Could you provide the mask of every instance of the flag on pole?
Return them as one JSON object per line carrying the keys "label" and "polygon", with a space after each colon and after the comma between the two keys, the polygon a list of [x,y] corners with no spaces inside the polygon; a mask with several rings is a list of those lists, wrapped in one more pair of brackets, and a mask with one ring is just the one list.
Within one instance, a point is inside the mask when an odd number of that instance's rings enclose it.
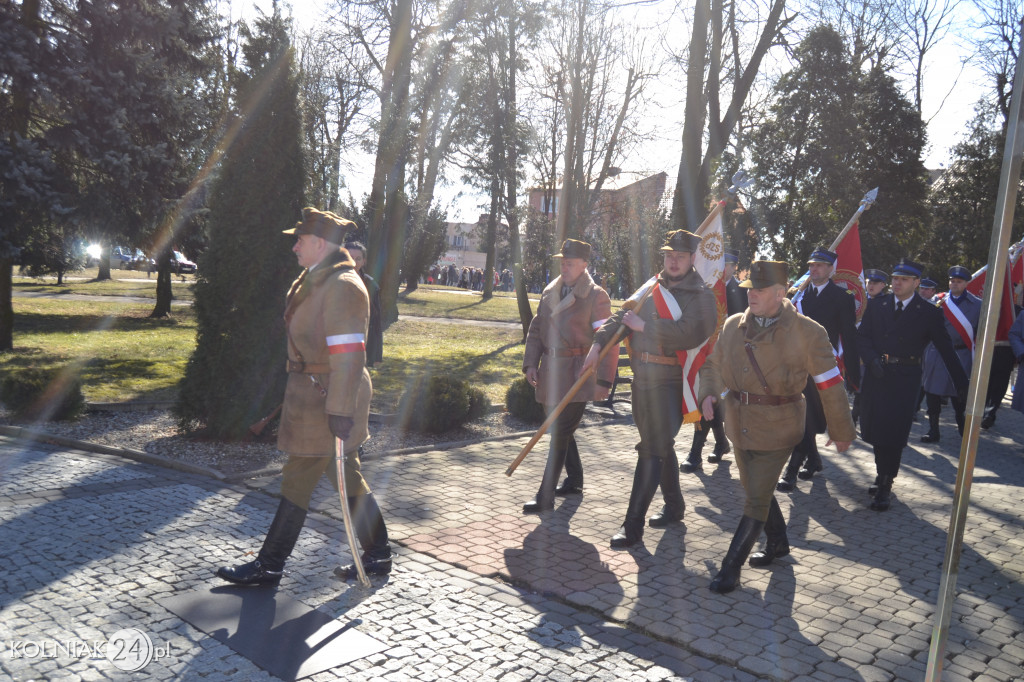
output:
{"label": "flag on pole", "polygon": [[[1024,259],[1020,256],[1024,248],[1024,242],[1010,246],[1008,263],[1003,285],[1004,286],[996,332],[996,342],[1008,343],[1008,333],[1015,319],[1015,312],[1013,295],[1017,287],[1024,283]],[[980,298],[983,297],[987,276],[987,263],[974,273],[966,288],[970,292]]]}
{"label": "flag on pole", "polygon": [[837,259],[832,279],[837,285],[846,289],[852,293],[855,299],[856,318],[859,323],[866,307],[865,284],[862,262],[861,247],[859,233],[859,223],[855,223],[834,249]]}
{"label": "flag on pole", "polygon": [[724,245],[722,211],[718,210],[713,220],[699,230],[697,234],[702,240],[694,259],[694,266],[706,284],[715,294],[718,311],[718,319],[715,333],[712,337],[711,346],[713,346],[718,334],[722,327],[727,311],[724,275]]}

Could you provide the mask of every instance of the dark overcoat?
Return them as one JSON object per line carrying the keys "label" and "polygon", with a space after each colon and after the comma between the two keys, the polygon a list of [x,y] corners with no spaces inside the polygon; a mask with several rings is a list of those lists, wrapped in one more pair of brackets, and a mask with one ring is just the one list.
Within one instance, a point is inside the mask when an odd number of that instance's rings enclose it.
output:
{"label": "dark overcoat", "polygon": [[[1020,312],[1017,316],[1009,332],[1008,337],[1009,343],[1015,359],[1018,363],[1024,361],[1024,312]],[[1017,377],[1013,393],[1011,408],[1020,412],[1024,412],[1024,372],[1018,367]]]}
{"label": "dark overcoat", "polygon": [[[926,392],[942,396],[956,396],[957,392],[952,380],[934,346],[928,345],[923,358],[923,371],[922,384]],[[946,330],[965,373],[969,376],[973,366],[973,352],[943,313]],[[982,299],[966,291],[958,307],[973,327],[973,336],[976,337],[982,308]],[[937,307],[941,312],[946,305],[948,296],[938,302]]]}
{"label": "dark overcoat", "polygon": [[[915,293],[899,317],[895,317],[895,296],[889,293],[870,300],[858,331],[859,351],[866,368],[862,391],[861,427],[863,440],[877,447],[892,449],[905,447],[917,407],[922,375],[920,361],[929,342],[933,343],[959,390],[967,391],[968,378],[960,365],[945,327],[943,313]],[[871,370],[872,362],[884,355],[903,360],[898,364],[884,364],[882,377],[876,377]]]}
{"label": "dark overcoat", "polygon": [[744,312],[747,308],[748,304],[747,297],[747,290],[739,286],[739,281],[734,277],[730,277],[726,284],[726,293],[727,315],[728,316]]}

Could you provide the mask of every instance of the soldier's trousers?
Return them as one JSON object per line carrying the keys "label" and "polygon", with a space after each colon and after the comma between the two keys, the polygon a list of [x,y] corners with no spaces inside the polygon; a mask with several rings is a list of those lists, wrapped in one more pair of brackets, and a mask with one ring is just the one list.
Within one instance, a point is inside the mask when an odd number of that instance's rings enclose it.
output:
{"label": "soldier's trousers", "polygon": [[[338,485],[335,456],[320,457],[290,455],[282,470],[281,493],[286,499],[304,509],[308,509],[312,494],[321,477],[326,472],[333,488],[337,491]],[[345,486],[348,497],[354,497],[370,493],[370,489],[361,473],[361,466],[357,449],[345,454]]]}
{"label": "soldier's trousers", "polygon": [[762,522],[767,520],[770,506],[777,482],[794,448],[788,448],[777,450],[746,450],[734,446],[735,458],[745,496],[743,515]]}
{"label": "soldier's trousers", "polygon": [[667,381],[654,384],[634,383],[632,395],[632,412],[641,440],[636,446],[639,458],[659,457],[663,461],[660,485],[665,502],[674,509],[682,506],[682,495],[679,482],[679,470],[674,445],[675,439],[683,422],[682,406],[683,387],[681,377],[679,381]]}
{"label": "soldier's trousers", "polygon": [[[574,434],[582,419],[586,406],[586,402],[569,402],[558,416],[550,428],[551,438],[549,449],[549,463],[558,463],[558,471],[554,472],[556,479],[560,473],[563,463],[568,482],[577,487],[583,487],[583,472],[581,459],[575,441]],[[554,406],[546,406],[546,410],[549,415]]]}

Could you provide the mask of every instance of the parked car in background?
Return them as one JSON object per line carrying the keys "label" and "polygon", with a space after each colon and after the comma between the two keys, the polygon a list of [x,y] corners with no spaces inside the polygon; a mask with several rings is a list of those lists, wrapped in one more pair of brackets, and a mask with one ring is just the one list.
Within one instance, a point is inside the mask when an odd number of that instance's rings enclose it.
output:
{"label": "parked car in background", "polygon": [[129,268],[134,256],[133,252],[129,248],[121,246],[116,246],[112,248],[110,255],[110,265],[111,269],[122,269]]}
{"label": "parked car in background", "polygon": [[179,251],[173,251],[170,261],[171,266],[171,270],[179,274],[195,273],[197,269],[197,264],[189,260]]}
{"label": "parked car in background", "polygon": [[149,257],[140,249],[135,249],[132,259],[126,266],[129,269],[151,272],[155,271],[155,260]]}

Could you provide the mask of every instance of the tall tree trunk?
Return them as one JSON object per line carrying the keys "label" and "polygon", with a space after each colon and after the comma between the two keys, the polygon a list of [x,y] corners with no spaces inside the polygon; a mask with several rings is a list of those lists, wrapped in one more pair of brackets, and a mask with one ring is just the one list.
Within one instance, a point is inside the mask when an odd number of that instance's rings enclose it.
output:
{"label": "tall tree trunk", "polygon": [[485,266],[483,274],[482,291],[482,300],[489,300],[493,295],[495,259],[495,248],[497,229],[497,223],[500,197],[500,183],[498,174],[500,171],[496,168],[492,177],[491,196],[491,203],[487,223],[487,227],[482,246],[485,250]]}
{"label": "tall tree trunk", "polygon": [[[0,352],[13,349],[13,333],[14,317],[12,296],[13,292],[13,258],[9,256],[0,257]],[[11,84],[11,129],[22,138],[27,137],[30,112],[30,101],[31,83],[22,83],[19,79]],[[21,24],[37,35],[41,35],[42,25],[39,19],[40,0],[23,0],[20,19]]]}
{"label": "tall tree trunk", "polygon": [[169,317],[171,310],[171,301],[173,300],[172,287],[172,277],[169,256],[166,255],[158,259],[156,288],[157,296],[157,301],[153,311],[150,315],[151,318],[160,318]]}
{"label": "tall tree trunk", "polygon": [[[512,270],[519,314],[525,340],[534,315],[528,298],[522,262],[523,261],[518,204],[518,151],[515,139],[509,139],[508,148],[505,155],[507,161],[505,169],[506,179],[505,215],[509,230],[509,238],[513,264]],[[509,50],[507,87],[504,92],[504,110],[509,120],[509,129],[516,130],[517,102],[517,72],[518,54],[516,17],[514,3],[509,3]]]}
{"label": "tall tree trunk", "polygon": [[700,186],[699,172],[701,168],[703,136],[705,124],[704,83],[708,34],[708,0],[695,0],[693,25],[687,63],[687,92],[685,106],[681,156],[673,204],[672,229],[691,229],[697,226],[701,217],[699,208],[702,204],[704,193]]}
{"label": "tall tree trunk", "polygon": [[578,8],[579,16],[574,54],[570,69],[569,100],[566,104],[566,146],[564,152],[564,168],[556,218],[556,229],[555,242],[558,246],[567,238],[576,236],[579,226],[573,225],[577,210],[576,206],[580,189],[577,183],[582,169],[579,165],[578,158],[582,151],[579,147],[578,137],[582,128],[583,104],[583,55],[585,43],[585,21],[589,4],[588,0],[583,0]]}
{"label": "tall tree trunk", "polygon": [[408,208],[404,195],[405,166],[408,154],[408,101],[411,79],[412,43],[412,0],[399,0],[392,22],[387,63],[381,97],[381,117],[374,176],[368,203],[370,218],[368,229],[369,250],[367,268],[380,284],[383,321],[385,327],[398,318],[397,297],[402,248],[406,231]]}

